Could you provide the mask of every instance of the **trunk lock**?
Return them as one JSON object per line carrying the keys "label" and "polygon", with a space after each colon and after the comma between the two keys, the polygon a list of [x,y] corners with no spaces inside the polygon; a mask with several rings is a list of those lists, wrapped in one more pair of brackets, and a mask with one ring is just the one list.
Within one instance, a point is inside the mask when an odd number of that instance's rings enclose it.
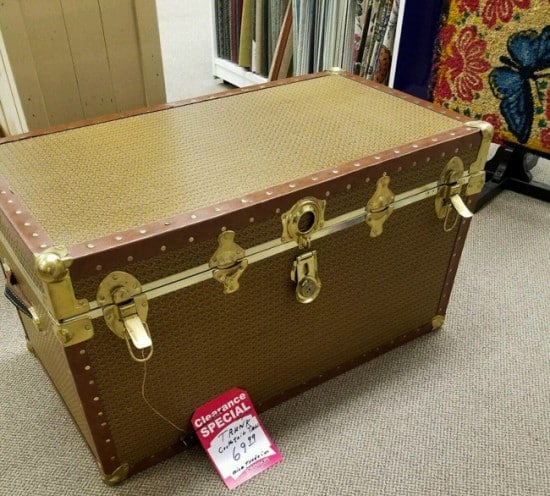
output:
{"label": "trunk lock", "polygon": [[[120,271],[113,271],[100,283],[96,299],[103,309],[104,318],[110,330],[121,339],[125,339],[131,356],[134,360],[141,362],[149,360],[153,352],[153,345],[148,326],[146,322],[148,311],[148,304],[146,295],[142,293],[141,286],[138,280],[130,274]],[[141,351],[142,357],[136,356],[133,347]],[[149,349],[146,356],[143,350]]]}

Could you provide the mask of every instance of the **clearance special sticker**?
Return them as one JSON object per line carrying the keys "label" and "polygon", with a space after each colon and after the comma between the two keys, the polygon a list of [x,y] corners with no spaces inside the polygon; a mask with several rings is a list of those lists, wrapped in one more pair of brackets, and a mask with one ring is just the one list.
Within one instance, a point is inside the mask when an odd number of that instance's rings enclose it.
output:
{"label": "clearance special sticker", "polygon": [[229,489],[233,489],[252,477],[258,474],[282,460],[280,453],[265,430],[255,410],[247,392],[241,389],[234,388],[207,403],[196,410],[191,420],[194,429],[202,445],[222,479]]}

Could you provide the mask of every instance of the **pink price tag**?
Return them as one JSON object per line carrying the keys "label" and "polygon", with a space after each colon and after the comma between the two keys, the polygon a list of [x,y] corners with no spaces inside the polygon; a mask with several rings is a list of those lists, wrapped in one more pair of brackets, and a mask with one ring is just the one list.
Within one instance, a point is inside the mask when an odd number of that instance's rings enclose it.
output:
{"label": "pink price tag", "polygon": [[201,443],[222,479],[229,489],[234,489],[247,480],[282,460],[282,456],[267,433],[256,412],[247,392],[241,389],[233,388],[197,409],[192,417],[192,424]]}

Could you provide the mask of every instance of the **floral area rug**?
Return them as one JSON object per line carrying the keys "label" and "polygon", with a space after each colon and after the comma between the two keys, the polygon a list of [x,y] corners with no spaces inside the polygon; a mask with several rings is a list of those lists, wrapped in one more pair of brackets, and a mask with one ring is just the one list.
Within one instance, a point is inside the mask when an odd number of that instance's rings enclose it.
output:
{"label": "floral area rug", "polygon": [[447,13],[439,34],[432,83],[432,99],[436,102],[470,117],[488,121],[495,127],[495,142],[518,143],[530,149],[550,154],[550,0],[450,0]]}

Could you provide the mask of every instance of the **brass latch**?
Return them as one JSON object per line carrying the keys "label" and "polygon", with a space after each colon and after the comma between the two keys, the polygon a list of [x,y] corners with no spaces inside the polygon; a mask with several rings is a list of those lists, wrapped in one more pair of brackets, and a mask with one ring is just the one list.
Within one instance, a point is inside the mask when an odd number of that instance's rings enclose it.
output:
{"label": "brass latch", "polygon": [[314,197],[306,197],[297,202],[291,209],[283,214],[281,218],[283,227],[282,241],[295,241],[298,245],[300,249],[308,249],[311,244],[311,236],[324,226],[324,217],[326,204],[326,200],[320,200]]}
{"label": "brass latch", "polygon": [[378,179],[375,192],[367,204],[367,209],[366,222],[371,228],[370,237],[376,237],[383,233],[383,226],[385,222],[390,216],[394,209],[393,203],[395,199],[395,196],[389,187],[390,177],[385,173]]}
{"label": "brass latch", "polygon": [[248,260],[245,259],[245,250],[241,248],[238,244],[234,242],[235,235],[235,231],[225,231],[219,235],[218,240],[219,246],[209,262],[209,267],[214,269],[213,276],[215,279],[223,284],[225,294],[233,293],[239,289],[239,279],[244,272],[248,265]]}
{"label": "brass latch", "polygon": [[[463,185],[468,183],[468,178],[464,178],[464,166],[462,160],[455,155],[448,163],[444,169],[440,177],[439,186],[435,201],[435,206],[437,217],[444,220],[444,230],[448,232],[454,229],[458,221],[459,216],[465,218],[469,218],[474,215],[468,208],[461,197]],[[456,214],[454,221],[449,225],[450,212],[454,209]]]}
{"label": "brass latch", "polygon": [[[151,358],[153,351],[153,345],[148,326],[146,322],[148,311],[148,304],[146,295],[141,293],[141,286],[138,280],[130,274],[120,271],[110,273],[100,284],[97,294],[97,301],[103,308],[104,317],[108,327],[116,335],[126,341],[131,357],[138,362],[142,362]],[[132,346],[141,351],[141,357],[136,356]],[[145,356],[143,350],[150,349]]]}
{"label": "brass latch", "polygon": [[321,281],[318,274],[317,251],[311,251],[297,257],[293,264],[291,275],[291,280],[296,283],[296,288],[295,292],[297,300],[301,303],[310,303],[316,299],[320,292],[321,288]]}

